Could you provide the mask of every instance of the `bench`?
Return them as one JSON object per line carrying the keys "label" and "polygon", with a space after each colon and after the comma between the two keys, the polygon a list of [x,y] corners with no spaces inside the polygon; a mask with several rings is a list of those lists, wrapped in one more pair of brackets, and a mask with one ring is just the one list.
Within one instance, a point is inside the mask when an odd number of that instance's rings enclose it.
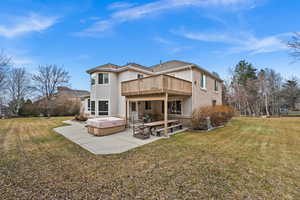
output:
{"label": "bench", "polygon": [[[176,128],[182,129],[182,124],[179,123],[168,127],[167,126],[167,130],[171,130],[169,131],[173,132],[173,129]],[[155,130],[156,134],[156,135],[160,135],[160,132],[164,131],[164,128],[162,128]]]}

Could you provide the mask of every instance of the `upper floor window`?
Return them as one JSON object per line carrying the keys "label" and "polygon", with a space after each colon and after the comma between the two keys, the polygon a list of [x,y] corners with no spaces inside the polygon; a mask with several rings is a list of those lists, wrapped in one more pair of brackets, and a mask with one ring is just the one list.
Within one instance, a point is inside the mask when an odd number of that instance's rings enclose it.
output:
{"label": "upper floor window", "polygon": [[144,75],[142,74],[137,74],[137,78],[139,79],[144,77]]}
{"label": "upper floor window", "polygon": [[217,91],[218,91],[218,81],[216,79],[214,82],[214,90]]}
{"label": "upper floor window", "polygon": [[94,85],[95,83],[95,79],[93,78],[91,78],[91,85]]}
{"label": "upper floor window", "polygon": [[200,87],[204,89],[206,89],[206,75],[203,73],[201,73]]}
{"label": "upper floor window", "polygon": [[106,101],[99,101],[98,104],[98,109],[99,113],[97,114],[102,115],[108,115],[108,108],[109,102],[105,100]]}
{"label": "upper floor window", "polygon": [[108,84],[109,82],[109,74],[107,73],[99,73],[98,76],[98,84]]}
{"label": "upper floor window", "polygon": [[145,101],[145,110],[151,110],[151,101]]}

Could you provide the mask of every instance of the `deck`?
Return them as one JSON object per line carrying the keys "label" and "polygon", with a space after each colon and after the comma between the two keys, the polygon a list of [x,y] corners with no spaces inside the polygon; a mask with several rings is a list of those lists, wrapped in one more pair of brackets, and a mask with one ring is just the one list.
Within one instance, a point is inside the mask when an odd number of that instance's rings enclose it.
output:
{"label": "deck", "polygon": [[155,75],[151,76],[138,79],[127,81],[122,82],[121,85],[121,92],[122,96],[126,96],[147,95],[158,94],[167,93],[171,95],[182,95],[191,96],[192,94],[192,82],[188,81],[171,76],[167,75]]}

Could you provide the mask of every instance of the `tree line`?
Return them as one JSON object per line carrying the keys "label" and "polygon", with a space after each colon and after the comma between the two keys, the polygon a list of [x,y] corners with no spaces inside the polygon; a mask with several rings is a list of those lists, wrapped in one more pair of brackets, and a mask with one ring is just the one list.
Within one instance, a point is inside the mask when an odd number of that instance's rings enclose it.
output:
{"label": "tree line", "polygon": [[[242,59],[231,71],[232,71],[230,79],[226,81],[223,87],[223,102],[234,107],[242,115],[253,116],[268,115],[278,115],[287,110],[296,110],[296,104],[300,102],[300,90],[299,79],[295,76],[288,79],[284,80],[281,74],[270,68],[261,68],[259,69],[255,67],[250,63]],[[290,54],[296,61],[300,61],[300,33],[295,33],[291,40],[286,42],[291,51]]]}
{"label": "tree line", "polygon": [[224,84],[223,91],[223,99],[224,103],[232,106],[243,115],[249,116],[274,115],[280,115],[283,111],[290,110],[296,110],[296,105],[297,101],[300,101],[300,94],[299,81],[297,77],[292,77],[286,81],[282,78],[281,74],[272,69],[268,68],[257,69],[250,63],[242,59],[232,70],[231,78]]}
{"label": "tree line", "polygon": [[[55,65],[42,65],[38,66],[37,71],[32,74],[27,71],[25,67],[15,67],[11,58],[5,55],[3,51],[0,54],[0,105],[6,102],[9,107],[10,115],[17,116],[25,110],[27,110],[27,114],[31,112],[32,116],[33,115],[39,114],[35,112],[39,109],[36,106],[38,105],[40,110],[42,110],[44,115],[49,115],[51,108],[49,107],[51,100],[54,96],[57,91],[57,87],[65,85],[69,83],[70,77],[68,72],[62,67]],[[33,95],[37,99],[43,99],[44,104],[40,104],[33,105],[32,100]],[[29,109],[30,104],[32,108],[29,112]]]}

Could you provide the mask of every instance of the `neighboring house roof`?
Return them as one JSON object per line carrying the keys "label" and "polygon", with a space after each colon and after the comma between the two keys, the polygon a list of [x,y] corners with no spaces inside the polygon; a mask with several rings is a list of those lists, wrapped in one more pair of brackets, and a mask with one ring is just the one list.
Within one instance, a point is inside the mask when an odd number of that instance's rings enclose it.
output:
{"label": "neighboring house roof", "polygon": [[90,95],[90,92],[83,90],[77,90],[71,89],[67,87],[58,87],[57,90],[58,90],[57,94],[61,94],[66,95],[72,97],[81,97]]}
{"label": "neighboring house roof", "polygon": [[[60,87],[57,87],[57,91],[54,95],[54,98],[52,99],[55,99],[60,96],[66,97],[69,98],[81,98],[86,96],[90,96],[90,92],[83,90],[77,90],[71,89],[67,87],[62,86],[58,86]],[[45,97],[41,97],[41,98],[33,102],[36,103],[43,103],[46,99]]]}
{"label": "neighboring house roof", "polygon": [[90,74],[99,71],[108,71],[119,72],[131,69],[131,70],[140,71],[145,73],[152,74],[152,75],[157,74],[174,71],[178,70],[182,70],[184,69],[193,67],[208,74],[209,75],[222,82],[222,79],[221,79],[208,71],[199,66],[195,64],[183,61],[177,60],[173,60],[162,63],[149,67],[143,66],[139,64],[135,63],[127,63],[126,65],[120,66],[112,64],[107,64],[96,67],[86,71]]}

